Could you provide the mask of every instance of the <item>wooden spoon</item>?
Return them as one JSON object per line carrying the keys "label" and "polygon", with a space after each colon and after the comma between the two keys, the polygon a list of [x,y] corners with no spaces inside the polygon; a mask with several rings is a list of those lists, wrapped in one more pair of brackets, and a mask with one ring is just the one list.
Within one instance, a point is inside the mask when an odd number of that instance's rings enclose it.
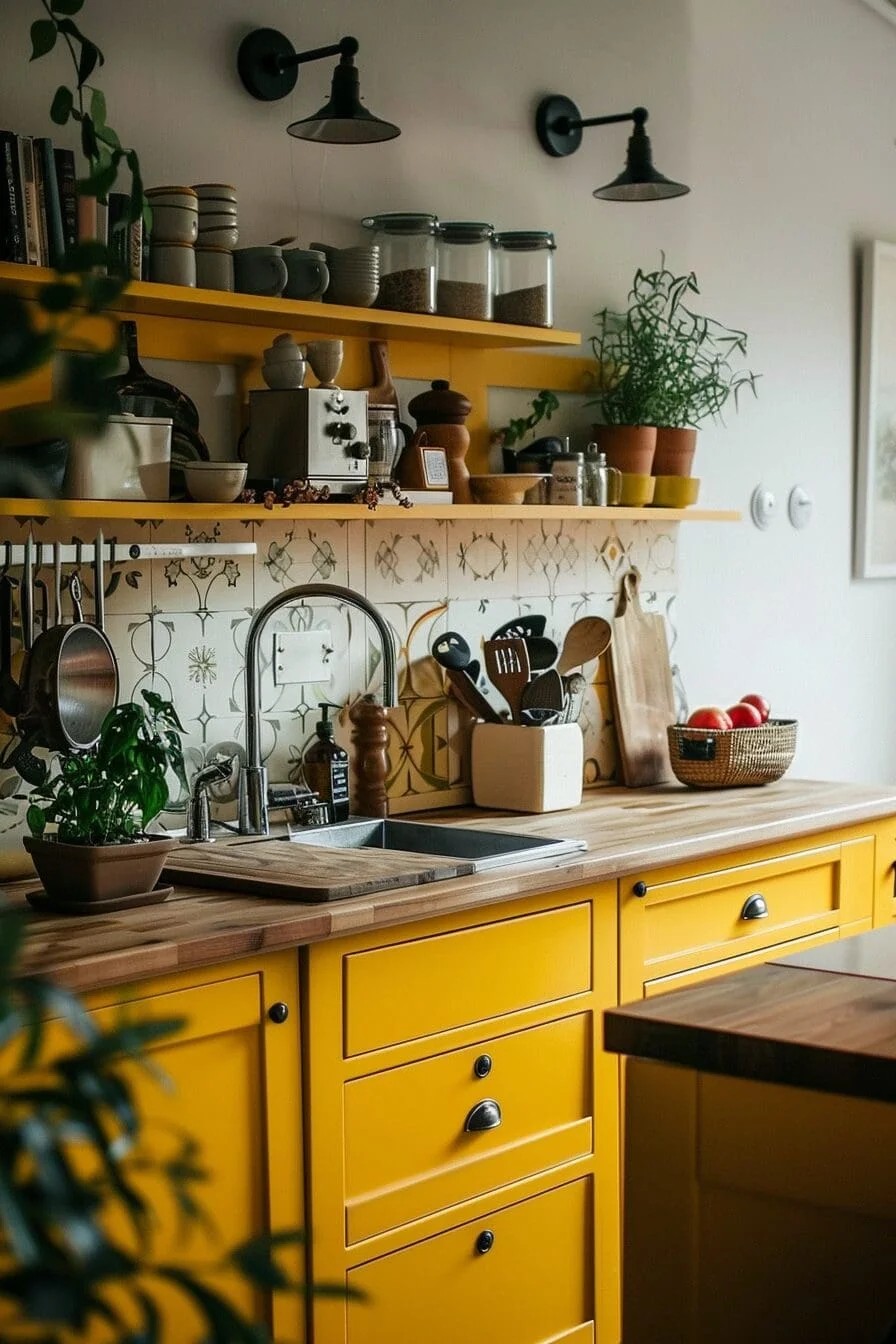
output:
{"label": "wooden spoon", "polygon": [[599,617],[590,616],[581,618],[573,623],[567,631],[556,667],[561,675],[581,666],[601,656],[610,645],[612,638],[612,629],[609,622]]}

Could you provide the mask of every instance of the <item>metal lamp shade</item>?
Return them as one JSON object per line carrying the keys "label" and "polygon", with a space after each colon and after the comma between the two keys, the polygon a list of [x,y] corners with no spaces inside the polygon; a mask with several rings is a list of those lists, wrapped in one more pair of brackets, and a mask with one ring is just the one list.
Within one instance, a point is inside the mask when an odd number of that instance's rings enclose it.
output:
{"label": "metal lamp shade", "polygon": [[358,72],[352,62],[344,57],[334,71],[329,101],[313,115],[290,124],[287,128],[289,134],[299,139],[336,144],[364,144],[390,140],[400,135],[400,130],[396,125],[375,117],[360,102]]}
{"label": "metal lamp shade", "polygon": [[666,199],[687,194],[690,189],[687,185],[670,180],[656,170],[653,165],[650,141],[642,125],[636,124],[628,143],[626,166],[623,172],[610,182],[594,191],[593,195],[598,199],[628,202]]}

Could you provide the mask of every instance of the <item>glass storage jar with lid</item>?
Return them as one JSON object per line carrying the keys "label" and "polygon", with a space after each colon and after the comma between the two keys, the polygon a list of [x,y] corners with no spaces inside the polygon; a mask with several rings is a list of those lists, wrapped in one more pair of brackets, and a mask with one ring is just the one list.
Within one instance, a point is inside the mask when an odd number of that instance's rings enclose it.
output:
{"label": "glass storage jar with lid", "polygon": [[493,268],[493,227],[486,222],[441,222],[438,232],[438,251],[436,305],[438,314],[460,318],[489,320],[492,314]]}
{"label": "glass storage jar with lid", "polygon": [[362,220],[363,227],[373,231],[373,242],[380,246],[380,288],[374,307],[409,312],[434,313],[436,306],[436,235],[439,221],[435,215],[397,212],[371,216]]}
{"label": "glass storage jar with lid", "polygon": [[513,324],[549,327],[553,326],[553,252],[556,246],[552,232],[543,231],[512,231],[499,233],[494,236],[495,254],[495,291],[493,314],[495,321]]}

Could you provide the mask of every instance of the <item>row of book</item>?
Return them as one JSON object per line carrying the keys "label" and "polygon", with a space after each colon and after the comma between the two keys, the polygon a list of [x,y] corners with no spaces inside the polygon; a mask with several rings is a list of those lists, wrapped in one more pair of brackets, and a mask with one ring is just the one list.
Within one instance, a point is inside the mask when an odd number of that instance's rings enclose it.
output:
{"label": "row of book", "polygon": [[60,266],[69,248],[79,241],[97,239],[113,248],[115,270],[134,279],[146,278],[148,263],[148,238],[144,238],[143,220],[128,224],[129,197],[125,193],[109,192],[106,203],[77,193],[74,151],[54,146],[50,137],[33,137],[0,130],[0,260],[49,267]]}

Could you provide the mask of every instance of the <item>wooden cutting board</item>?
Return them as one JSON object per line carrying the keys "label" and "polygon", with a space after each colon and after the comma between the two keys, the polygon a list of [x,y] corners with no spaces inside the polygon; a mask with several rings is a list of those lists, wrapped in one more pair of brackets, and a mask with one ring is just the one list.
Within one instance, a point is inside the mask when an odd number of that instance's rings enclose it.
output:
{"label": "wooden cutting board", "polygon": [[357,896],[392,888],[408,887],[473,873],[473,864],[460,860],[369,848],[351,850],[295,843],[288,840],[245,840],[233,842],[220,841],[183,846],[171,854],[164,870],[166,881],[178,880],[189,885],[239,891],[258,896],[308,902],[322,902]]}
{"label": "wooden cutting board", "polygon": [[611,689],[617,733],[622,780],[626,786],[637,787],[658,784],[672,779],[666,729],[676,718],[673,687],[664,619],[660,615],[644,613],[640,603],[640,574],[636,568],[623,575],[610,648]]}

